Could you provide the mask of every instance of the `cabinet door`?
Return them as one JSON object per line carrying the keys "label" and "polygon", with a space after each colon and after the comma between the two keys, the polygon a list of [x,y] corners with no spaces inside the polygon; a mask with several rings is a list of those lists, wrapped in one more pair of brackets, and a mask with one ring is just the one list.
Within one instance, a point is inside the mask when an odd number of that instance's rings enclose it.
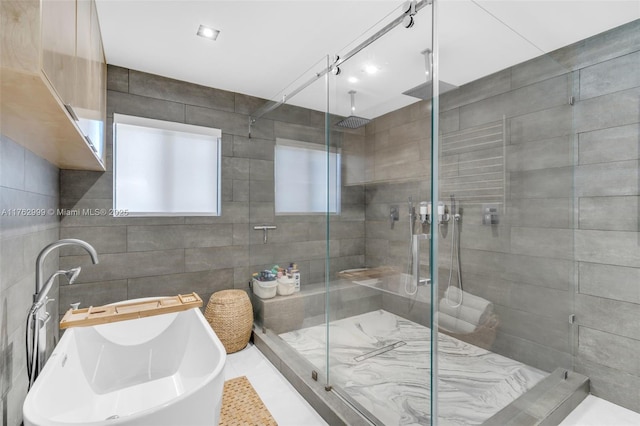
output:
{"label": "cabinet door", "polygon": [[91,137],[100,158],[104,160],[105,156],[106,120],[106,76],[107,68],[104,53],[98,16],[95,1],[92,0],[91,17],[91,63],[90,76],[91,86],[89,102],[90,109],[95,112],[95,118],[97,122]]}
{"label": "cabinet door", "polygon": [[[92,0],[77,0],[77,14],[76,53],[75,65],[76,69],[76,87],[75,98],[73,104],[74,108],[90,109],[90,102],[92,87],[91,77],[92,65],[92,31],[91,27],[92,21]],[[77,112],[80,116],[81,112]]]}
{"label": "cabinet door", "polygon": [[106,77],[107,69],[97,11],[95,1],[92,0],[91,19],[91,65],[92,99],[90,104],[92,108],[100,112],[100,117],[106,119]]}
{"label": "cabinet door", "polygon": [[75,59],[76,37],[76,2],[66,0],[42,0],[41,9],[42,68],[49,81],[65,105],[73,102],[75,82]]}
{"label": "cabinet door", "polygon": [[103,158],[106,114],[106,69],[97,12],[94,0],[77,0],[77,49],[76,62],[77,82],[74,109],[79,119],[79,126],[82,132],[87,138],[100,158]]}

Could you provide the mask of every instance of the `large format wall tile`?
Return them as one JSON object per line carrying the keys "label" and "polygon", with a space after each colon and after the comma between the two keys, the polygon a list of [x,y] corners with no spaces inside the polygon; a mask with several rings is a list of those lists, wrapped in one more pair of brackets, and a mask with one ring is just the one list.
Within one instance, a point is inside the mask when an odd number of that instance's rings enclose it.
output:
{"label": "large format wall tile", "polygon": [[107,116],[112,118],[114,113],[163,120],[185,123],[185,105],[180,103],[127,94],[109,90],[107,93]]}
{"label": "large format wall tile", "polygon": [[576,320],[578,325],[632,339],[640,340],[640,324],[638,310],[640,305],[625,301],[619,301],[606,298],[592,296],[588,295],[578,294],[576,297]]}
{"label": "large format wall tile", "polygon": [[574,167],[558,167],[560,168],[543,169],[524,171],[510,172],[510,195],[512,199],[527,198],[567,198],[572,196],[573,192]]}
{"label": "large format wall tile", "polygon": [[[60,238],[73,238],[83,240],[87,242],[93,246],[99,254],[108,253],[118,253],[126,251],[127,247],[127,228],[124,226],[105,226],[103,227],[62,227],[60,230]],[[59,252],[61,256],[83,255],[87,252],[78,246],[67,246],[61,248]]]}
{"label": "large format wall tile", "polygon": [[640,359],[637,355],[640,350],[640,340],[619,336],[615,334],[600,331],[583,326],[579,328],[579,337],[578,358],[581,360],[604,365],[636,376],[640,376]]}
{"label": "large format wall tile", "polygon": [[133,70],[129,70],[128,91],[131,94],[176,102],[189,105],[200,106],[220,110],[224,110],[233,112],[235,109],[235,97],[233,92],[226,91],[198,85],[142,72]]}
{"label": "large format wall tile", "polygon": [[127,93],[129,89],[129,70],[125,68],[112,65],[107,65],[107,90],[117,91]]}
{"label": "large format wall tile", "polygon": [[[59,191],[58,168],[24,148],[21,144],[0,134],[0,231],[0,371],[0,392],[2,396],[0,404],[0,424],[19,425],[22,421],[22,407],[27,391],[26,356],[24,350],[25,322],[26,314],[32,302],[35,289],[35,268],[37,255],[44,247],[58,239],[59,229],[59,217],[47,211],[58,208]],[[58,257],[55,251],[45,260],[43,272],[47,278],[58,269]],[[49,327],[47,338],[49,355],[58,336],[57,327]],[[29,213],[11,213],[23,209],[42,209],[45,215],[33,215]],[[55,320],[58,316],[58,306],[49,305],[49,311]],[[54,288],[49,296],[57,300],[58,288]]]}
{"label": "large format wall tile", "polygon": [[569,82],[566,74],[514,90],[507,93],[488,98],[460,107],[460,128],[464,129],[500,120],[504,115],[508,118],[561,105],[568,103],[569,93]]}
{"label": "large format wall tile", "polygon": [[640,86],[640,73],[636,72],[629,72],[629,70],[636,70],[640,69],[640,52],[635,52],[608,61],[602,62],[580,70],[580,99],[583,100],[619,91],[629,89]]}
{"label": "large format wall tile", "polygon": [[640,87],[600,96],[582,101],[576,102],[575,127],[578,132],[584,132],[606,128],[636,123],[640,120]]}
{"label": "large format wall tile", "polygon": [[80,303],[80,308],[86,308],[90,306],[99,306],[117,302],[129,299],[128,291],[127,280],[121,279],[122,280],[102,281],[79,284],[68,284],[60,286],[60,290],[59,295],[60,299],[59,304],[61,316],[70,308],[71,303]]}
{"label": "large format wall tile", "polygon": [[233,229],[227,225],[223,224],[216,225],[170,225],[162,226],[162,230],[155,226],[129,226],[127,229],[127,248],[129,252],[163,250],[182,248],[228,246],[233,244],[232,235]]}
{"label": "large format wall tile", "polygon": [[580,293],[610,299],[640,304],[640,268],[626,267],[593,263],[579,262],[579,289]]}
{"label": "large format wall tile", "polygon": [[82,271],[76,282],[80,284],[88,282],[118,280],[133,277],[157,276],[185,271],[185,254],[183,249],[178,250],[154,251],[147,252],[106,254],[99,255],[99,264],[93,265],[88,255],[78,256],[65,256],[60,258],[60,267],[67,268],[82,266]]}
{"label": "large format wall tile", "polygon": [[596,63],[607,61],[626,54],[638,51],[638,47],[640,44],[640,21],[637,19],[628,23],[605,32],[591,37],[550,53],[553,58],[567,68],[574,70],[587,67]]}
{"label": "large format wall tile", "polygon": [[573,259],[573,231],[568,229],[534,228],[514,227],[511,230],[511,249],[514,254],[561,259]]}
{"label": "large format wall tile", "polygon": [[640,158],[640,124],[636,123],[623,126],[606,128],[583,133],[579,133],[579,164],[586,164],[621,161]]}
{"label": "large format wall tile", "polygon": [[640,231],[640,196],[617,196],[585,197],[579,198],[579,229],[605,230],[620,231]]}
{"label": "large format wall tile", "polygon": [[575,259],[578,261],[607,264],[640,268],[640,250],[638,249],[640,240],[640,234],[636,232],[581,230],[575,230]]}
{"label": "large format wall tile", "polygon": [[515,144],[532,141],[545,140],[563,136],[571,135],[573,132],[573,110],[571,106],[567,105],[562,105],[538,111],[524,113],[510,119],[510,143]]}
{"label": "large format wall tile", "polygon": [[637,196],[639,193],[639,183],[638,178],[640,171],[637,160],[622,161],[575,166],[575,189],[577,197],[592,196],[613,196],[624,195]]}

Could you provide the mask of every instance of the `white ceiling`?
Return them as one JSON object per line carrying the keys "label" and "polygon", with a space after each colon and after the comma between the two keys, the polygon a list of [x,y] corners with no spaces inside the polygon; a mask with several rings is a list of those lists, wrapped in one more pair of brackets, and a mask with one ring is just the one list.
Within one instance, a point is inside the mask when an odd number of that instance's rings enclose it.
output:
{"label": "white ceiling", "polygon": [[[326,0],[255,1],[123,0],[97,0],[106,58],[108,63],[199,84],[269,99],[279,99],[326,66],[326,55],[343,54],[400,14],[401,0],[370,0],[348,1]],[[640,18],[640,1],[636,0],[439,0],[440,79],[456,85],[463,84],[609,29]],[[340,76],[330,76],[331,112],[349,116],[349,90],[356,90],[357,115],[372,118],[417,101],[401,93],[424,82],[424,57],[419,53],[431,44],[431,7],[425,7],[416,16],[416,25],[409,30],[400,26],[343,64]],[[288,101],[293,104],[319,110],[326,108],[326,88],[322,79]],[[195,36],[200,23],[221,30],[217,42]],[[380,69],[374,76],[362,71],[366,64],[374,64]],[[352,75],[360,80],[356,83],[347,82]]]}

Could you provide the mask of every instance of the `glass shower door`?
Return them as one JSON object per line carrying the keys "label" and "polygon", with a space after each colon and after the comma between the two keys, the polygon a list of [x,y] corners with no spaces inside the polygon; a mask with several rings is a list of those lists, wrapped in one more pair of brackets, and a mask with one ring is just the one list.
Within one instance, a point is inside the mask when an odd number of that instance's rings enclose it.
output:
{"label": "glass shower door", "polygon": [[[430,81],[432,55],[430,7],[424,1],[407,9],[395,7],[374,24],[361,25],[369,29],[335,55],[322,59],[257,112],[251,139],[243,142],[261,147],[247,161],[247,176],[250,223],[244,228],[249,247],[249,274],[263,272],[251,285],[269,287],[268,278],[291,267],[300,273],[300,291],[291,295],[279,294],[265,298],[253,295],[254,308],[262,326],[302,357],[327,392],[335,392],[375,424],[431,424],[431,336],[430,219],[438,216],[438,207],[430,208],[431,121]],[[273,196],[264,193],[273,187]]]}
{"label": "glass shower door", "polygon": [[331,244],[327,236],[329,216],[339,213],[341,188],[338,175],[340,160],[336,150],[329,149],[326,120],[328,59],[324,57],[313,65],[253,114],[252,137],[245,141],[248,147],[247,152],[259,157],[248,159],[248,202],[250,221],[246,229],[249,248],[249,276],[253,275],[252,282],[253,305],[257,320],[267,333],[273,333],[274,338],[294,349],[307,363],[309,371],[304,373],[307,377],[312,371],[319,382],[328,383],[326,316],[328,307],[326,274],[328,259],[338,257],[338,247]]}
{"label": "glass shower door", "polygon": [[332,388],[376,425],[430,424],[430,385],[431,381],[430,330],[429,220],[431,143],[430,136],[430,99],[426,69],[431,48],[431,28],[430,7],[420,4],[417,10],[395,8],[341,51],[330,78],[331,148],[341,152],[342,206],[340,214],[329,216],[329,243],[339,246],[338,256],[329,259],[329,369]]}
{"label": "glass shower door", "polygon": [[[573,190],[574,138],[571,118],[574,75],[518,31],[518,23],[510,22],[504,4],[481,2],[439,2],[439,61],[435,61],[439,80],[455,86],[453,90],[440,94],[437,163],[433,168],[433,181],[453,218],[438,226],[438,249],[433,251],[440,264],[439,284],[434,299],[440,333],[436,358],[438,363],[438,420],[440,424],[504,424],[520,412],[515,408],[501,413],[509,404],[543,381],[557,368],[572,369],[572,326],[569,322],[574,299],[573,230],[574,219]],[[473,26],[460,27],[458,22],[474,22]]]}

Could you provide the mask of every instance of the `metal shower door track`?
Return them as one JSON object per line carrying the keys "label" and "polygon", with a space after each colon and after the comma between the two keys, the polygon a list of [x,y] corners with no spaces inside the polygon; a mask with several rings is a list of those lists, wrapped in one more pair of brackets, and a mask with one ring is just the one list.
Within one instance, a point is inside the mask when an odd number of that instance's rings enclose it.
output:
{"label": "metal shower door track", "polygon": [[[336,61],[317,73],[311,78],[289,93],[283,95],[282,100],[278,101],[268,101],[249,116],[249,137],[251,137],[251,126],[266,114],[274,110],[285,103],[296,95],[332,70],[344,63],[361,51],[383,36],[398,25],[402,23],[407,14],[403,13],[386,25],[377,32],[365,40],[341,57],[337,57]],[[416,13],[424,7],[432,4],[432,0],[422,0],[416,3],[415,8]]]}

